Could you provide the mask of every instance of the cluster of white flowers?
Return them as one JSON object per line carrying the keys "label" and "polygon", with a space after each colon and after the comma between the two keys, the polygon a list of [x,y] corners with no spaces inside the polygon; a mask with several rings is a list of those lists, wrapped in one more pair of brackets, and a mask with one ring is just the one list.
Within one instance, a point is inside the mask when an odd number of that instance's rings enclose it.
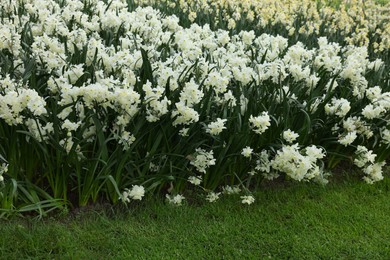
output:
{"label": "cluster of white flowers", "polygon": [[177,206],[181,206],[183,203],[185,199],[185,197],[184,196],[179,194],[175,195],[168,195],[167,193],[166,198],[169,204],[171,204]]}
{"label": "cluster of white flowers", "polygon": [[366,90],[366,94],[367,98],[372,102],[362,109],[362,114],[363,116],[368,119],[381,118],[387,113],[389,112],[390,108],[390,92],[381,93],[381,89],[377,86],[376,87],[370,88]]}
{"label": "cluster of white flowers", "polygon": [[271,165],[273,169],[286,173],[290,177],[295,180],[300,181],[304,179],[308,179],[309,180],[318,177],[321,173],[321,169],[317,164],[317,160],[324,158],[325,155],[324,150],[313,145],[300,150],[298,144],[288,145],[283,146],[281,150],[277,151],[276,157],[272,160]]}
{"label": "cluster of white flowers", "polygon": [[268,151],[264,150],[259,154],[258,159],[256,162],[255,170],[256,172],[260,172],[264,177],[266,179],[271,180],[276,178],[279,177],[279,174],[275,171],[272,170],[271,167],[270,153]]}
{"label": "cluster of white flowers", "polygon": [[233,186],[225,185],[227,186],[223,186],[222,189],[223,194],[229,194],[227,195],[237,194],[241,192],[241,189],[237,186]]}
{"label": "cluster of white flowers", "polygon": [[342,126],[343,132],[339,134],[338,141],[341,144],[345,146],[351,145],[358,137],[359,134],[367,139],[370,139],[374,134],[369,124],[361,119],[361,117],[357,117],[355,116],[353,117],[349,117],[342,121]]}
{"label": "cluster of white flowers", "polygon": [[385,164],[385,162],[375,162],[375,159],[377,155],[372,152],[374,151],[369,150],[365,147],[359,145],[355,153],[356,154],[356,158],[354,160],[354,164],[360,168],[362,168],[364,173],[366,174],[363,179],[368,183],[372,184],[373,183],[377,181],[383,180],[383,176],[382,169]]}
{"label": "cluster of white flowers", "polygon": [[188,179],[188,181],[192,184],[196,186],[200,185],[202,181],[202,176],[190,176]]}
{"label": "cluster of white flowers", "polygon": [[343,98],[338,99],[334,98],[330,101],[332,102],[325,105],[325,110],[326,114],[331,115],[336,115],[339,117],[343,117],[347,115],[351,108],[350,103],[349,101]]}
{"label": "cluster of white flowers", "polygon": [[[163,17],[150,7],[138,9],[131,13],[127,11],[126,4],[117,0],[108,5],[101,2],[90,2],[95,9],[92,16],[88,19],[82,15],[82,6],[76,1],[69,1],[62,10],[57,3],[50,1],[45,2],[36,0],[33,5],[25,3],[26,9],[30,15],[38,13],[38,20],[32,25],[34,40],[32,51],[40,58],[36,61],[43,69],[45,65],[57,72],[59,76],[48,79],[48,87],[53,93],[62,96],[58,103],[64,107],[59,116],[65,120],[72,112],[71,104],[81,98],[82,102],[78,102],[79,107],[93,108],[97,104],[104,109],[113,108],[118,112],[116,125],[126,126],[138,111],[141,103],[140,96],[133,88],[137,80],[137,72],[142,66],[140,47],[147,51],[157,85],[147,82],[143,87],[146,110],[146,117],[149,122],[156,122],[163,115],[171,113],[174,125],[189,125],[199,121],[199,112],[193,107],[202,100],[204,93],[201,86],[196,82],[204,82],[204,87],[214,89],[216,103],[236,106],[236,99],[228,87],[229,83],[233,78],[244,85],[254,78],[258,84],[269,79],[275,82],[285,79],[289,72],[296,82],[305,79],[310,90],[318,83],[318,77],[309,70],[311,64],[318,68],[324,67],[330,72],[335,75],[341,71],[340,77],[353,81],[354,93],[357,95],[366,89],[364,74],[370,68],[378,70],[383,62],[379,60],[369,63],[367,57],[367,50],[363,47],[358,48],[350,46],[345,53],[345,61],[340,54],[341,48],[338,44],[330,43],[323,37],[318,39],[319,49],[308,49],[300,42],[288,48],[287,38],[263,34],[257,37],[252,31],[244,31],[231,37],[226,31],[221,30],[214,32],[206,25],[202,27],[195,24],[186,29],[179,26],[177,18],[173,16]],[[21,114],[25,107],[38,116],[46,112],[44,98],[30,92],[31,100],[27,105],[23,91],[14,92],[16,87],[7,87],[5,92],[0,97],[2,101],[0,116],[9,124],[21,124],[25,116]],[[195,59],[199,68],[200,78],[185,83],[180,93],[180,100],[174,104],[175,108],[171,112],[169,106],[172,102],[164,89],[167,84],[172,91],[178,88],[183,70],[194,64]],[[105,45],[104,39],[96,33],[106,29],[118,28],[122,25],[126,33],[119,37],[120,43],[116,48]],[[76,83],[86,72],[86,66],[90,66],[95,60],[100,60],[104,66],[96,72],[96,82],[77,87]],[[342,99],[335,99],[325,106],[326,113],[344,117],[350,109],[349,101]],[[257,117],[251,116],[250,122],[255,132],[260,134],[270,126],[270,119],[265,112]],[[376,102],[371,97],[372,103],[361,112],[368,119],[379,117],[387,110],[388,105],[372,105]],[[65,64],[68,55],[74,55],[76,47],[80,50],[88,44],[86,64]],[[216,136],[223,128],[226,119],[218,119],[209,124],[207,132]],[[17,38],[20,32],[14,25],[12,20],[5,20],[3,28],[7,28],[15,37],[14,42],[20,42]],[[156,50],[162,44],[172,44],[168,58],[164,61],[160,60],[161,52]],[[248,54],[252,45],[259,54],[258,59],[253,61]],[[72,29],[65,26],[72,21],[72,13],[79,20]],[[21,49],[13,43],[12,50],[21,50],[13,53],[22,55]],[[53,14],[41,13],[50,6]],[[116,79],[109,76],[112,71],[117,71]],[[213,62],[207,59],[208,52],[213,56]],[[20,21],[28,21],[28,17],[21,16]],[[1,47],[10,49],[11,45],[7,44]],[[80,114],[79,125],[84,118]],[[245,100],[247,97],[241,95],[240,99]],[[240,110],[245,113],[245,106]],[[260,61],[264,55],[265,62]],[[278,57],[284,52],[284,57]],[[247,103],[241,102],[241,107]]]}
{"label": "cluster of white flowers", "polygon": [[241,196],[242,202],[243,204],[247,204],[249,205],[255,202],[255,198],[251,195],[246,195],[248,196]]}
{"label": "cluster of white flowers", "polygon": [[293,143],[299,136],[298,134],[293,131],[289,129],[283,132],[283,138],[286,142],[291,143]]}
{"label": "cluster of white flowers", "polygon": [[[152,88],[152,83],[148,82],[143,86],[143,90],[145,93],[145,100],[147,103],[147,115],[146,117],[147,121],[151,122],[155,122],[159,120],[161,116],[165,115],[169,112],[168,107],[171,103],[172,102],[166,98],[168,97],[164,96],[165,89],[159,86],[155,87],[157,88]],[[163,99],[161,101],[160,99],[163,97]]]}
{"label": "cluster of white flowers", "polygon": [[[277,30],[278,33],[282,31],[293,38],[298,37],[298,35],[318,37],[321,27],[325,26],[323,33],[332,36],[336,35],[350,44],[361,45],[372,45],[375,52],[382,52],[390,47],[390,31],[387,25],[388,15],[388,5],[372,0],[338,1],[336,9],[333,2],[321,0],[314,2],[310,0],[283,0],[276,3],[272,0],[247,0],[243,3],[236,0],[216,0],[212,1],[194,0],[157,1],[153,0],[131,0],[137,4],[147,6],[151,5],[161,9],[173,11],[182,18],[186,18],[193,23],[198,17],[200,21],[205,16],[216,26],[226,26],[229,30],[240,29],[236,27],[254,27],[264,30]],[[251,33],[246,33],[245,38],[246,45],[251,42]]]}
{"label": "cluster of white flowers", "polygon": [[196,170],[201,173],[206,173],[207,168],[208,168],[213,165],[215,165],[216,161],[213,156],[213,151],[207,152],[206,150],[199,148],[197,148],[195,153],[191,156],[191,160],[190,164],[194,166],[195,166]]}
{"label": "cluster of white flowers", "polygon": [[6,89],[5,94],[0,96],[0,116],[7,124],[11,125],[15,125],[22,124],[25,118],[23,112],[27,110],[31,112],[35,116],[40,116],[47,113],[47,111],[45,107],[46,103],[43,97],[39,96],[39,95],[36,91],[32,89],[20,88],[21,89],[15,90]]}
{"label": "cluster of white flowers", "polygon": [[268,114],[268,112],[263,112],[260,116],[254,117],[251,115],[249,119],[250,125],[252,129],[255,133],[260,134],[264,133],[269,127],[271,125],[270,121],[271,121],[270,117]]}
{"label": "cluster of white flowers", "polygon": [[[314,179],[323,174],[317,162],[325,157],[325,151],[314,145],[303,148],[294,143],[300,135],[287,128],[297,129],[290,125],[281,126],[282,122],[289,122],[288,114],[279,114],[278,106],[285,104],[309,113],[326,114],[326,118],[311,118],[315,122],[335,122],[329,135],[338,139],[339,144],[346,146],[375,137],[383,144],[390,144],[390,132],[384,122],[388,121],[390,106],[390,95],[383,80],[369,80],[368,74],[382,75],[385,62],[379,59],[370,61],[367,47],[345,46],[330,42],[324,37],[318,38],[318,48],[310,48],[300,41],[290,47],[287,38],[265,34],[257,35],[252,31],[242,31],[236,34],[223,30],[212,30],[209,25],[193,24],[187,28],[180,26],[177,16],[167,16],[150,7],[139,8],[130,13],[126,1],[121,0],[103,1],[89,0],[89,14],[85,14],[85,5],[79,0],[67,0],[63,6],[54,0],[0,1],[3,13],[0,26],[0,51],[8,51],[13,59],[14,72],[0,71],[0,123],[24,128],[34,138],[41,142],[51,142],[53,134],[67,153],[75,152],[83,159],[84,142],[93,142],[98,131],[113,136],[117,144],[127,151],[138,137],[133,123],[141,117],[149,123],[168,123],[176,132],[170,134],[185,137],[200,125],[206,125],[206,133],[214,137],[231,131],[231,120],[246,118],[243,125],[260,135],[269,129],[288,129],[275,135],[284,142],[282,148],[272,153],[266,148],[251,144],[240,151],[245,158],[256,158],[256,164],[250,175],[261,172],[266,179],[273,179],[283,172],[295,180]],[[200,174],[216,163],[212,146],[209,151],[199,148],[190,157],[190,163]],[[372,160],[358,163],[371,181],[380,180],[379,167],[384,164]],[[143,198],[143,186],[134,186],[123,194],[123,200]],[[36,67],[40,77],[39,86],[25,84],[27,76],[36,72],[24,67],[31,63]],[[32,28],[29,46],[22,42],[25,32],[23,28]],[[230,28],[234,28],[241,13],[227,19]],[[200,186],[202,176],[190,176],[187,181]],[[168,200],[180,205],[183,198],[178,195]],[[268,108],[266,103],[259,105],[258,95],[273,104]],[[246,196],[243,203],[254,203],[250,196]],[[209,200],[216,199],[218,193],[209,193]],[[266,18],[258,20],[260,25],[265,23]],[[253,151],[259,149],[264,149],[258,155]],[[355,102],[361,104],[360,109],[354,106]],[[197,18],[192,12],[190,21]],[[327,78],[321,81],[323,73]],[[309,29],[302,27],[303,32]]]}
{"label": "cluster of white flowers", "polygon": [[124,202],[130,202],[132,198],[132,200],[142,200],[145,194],[145,190],[143,186],[135,185],[134,185],[131,190],[126,188],[123,192],[121,196],[121,200]]}
{"label": "cluster of white flowers", "polygon": [[221,193],[209,192],[206,197],[206,200],[210,202],[216,202],[218,200]]}
{"label": "cluster of white flowers", "polygon": [[118,144],[121,144],[123,146],[123,150],[128,150],[133,143],[136,139],[130,132],[126,131],[122,131],[121,135],[119,136],[118,137]]}
{"label": "cluster of white flowers", "polygon": [[209,124],[207,126],[206,132],[211,134],[212,135],[218,135],[224,130],[222,129],[226,129],[227,128],[223,125],[226,123],[227,119],[216,118],[218,119],[214,122],[212,122]]}

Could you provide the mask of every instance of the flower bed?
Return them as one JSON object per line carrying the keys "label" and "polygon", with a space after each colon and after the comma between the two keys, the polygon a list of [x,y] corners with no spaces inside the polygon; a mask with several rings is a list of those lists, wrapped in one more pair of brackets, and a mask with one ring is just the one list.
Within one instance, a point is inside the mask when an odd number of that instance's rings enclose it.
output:
{"label": "flower bed", "polygon": [[165,192],[170,203],[181,204],[184,200],[182,192],[190,188],[204,193],[209,202],[215,201],[222,194],[242,193],[242,202],[249,204],[255,202],[249,191],[264,179],[272,180],[281,176],[292,180],[325,183],[333,168],[343,161],[353,163],[361,170],[363,178],[368,184],[383,179],[382,169],[389,155],[390,131],[388,124],[390,104],[390,76],[386,59],[372,58],[366,46],[341,45],[330,41],[325,37],[313,37],[317,47],[309,47],[303,42],[290,43],[287,38],[268,34],[257,35],[251,28],[234,33],[220,29],[212,30],[209,25],[192,24],[187,28],[179,25],[179,17],[166,15],[150,7],[140,8],[130,12],[126,3],[114,0],[107,4],[102,1],[34,1],[19,2],[2,1],[0,36],[0,119],[1,201],[3,212],[53,209],[69,202],[83,206],[104,197],[112,202],[142,199],[145,193]]}

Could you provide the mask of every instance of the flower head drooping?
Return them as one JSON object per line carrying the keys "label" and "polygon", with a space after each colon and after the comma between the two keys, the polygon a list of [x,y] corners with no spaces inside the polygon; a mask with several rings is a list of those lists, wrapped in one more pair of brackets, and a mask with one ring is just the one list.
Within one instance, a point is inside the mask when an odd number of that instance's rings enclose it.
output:
{"label": "flower head drooping", "polygon": [[212,122],[209,124],[207,126],[206,132],[209,133],[214,136],[218,135],[224,130],[222,129],[226,129],[227,128],[223,125],[226,123],[227,119],[216,118],[218,119],[214,122]]}
{"label": "flower head drooping", "polygon": [[187,137],[189,134],[188,135],[189,128],[184,128],[179,131],[179,135],[183,137]]}
{"label": "flower head drooping", "polygon": [[325,113],[329,115],[336,115],[339,117],[343,117],[349,112],[351,108],[350,103],[349,101],[343,98],[338,99],[334,98],[332,98],[331,102],[325,105]]}
{"label": "flower head drooping", "polygon": [[293,131],[289,129],[283,132],[283,138],[286,142],[291,143],[293,143],[299,136],[298,134]]}
{"label": "flower head drooping", "polygon": [[118,136],[118,144],[120,144],[124,147],[122,149],[125,151],[130,149],[131,145],[132,144],[133,144],[136,139],[130,132],[126,131],[122,131],[121,136]]}
{"label": "flower head drooping", "polygon": [[232,195],[233,194],[237,194],[241,192],[241,189],[237,186],[233,186],[225,185],[227,186],[222,187],[223,193],[224,194]]}
{"label": "flower head drooping", "polygon": [[206,170],[209,166],[214,165],[215,165],[215,160],[213,156],[213,151],[207,152],[204,150],[200,148],[197,148],[192,160],[191,160],[190,164],[194,166],[198,171],[202,173],[206,173]]}
{"label": "flower head drooping", "polygon": [[251,128],[255,133],[260,134],[264,133],[269,127],[271,125],[270,122],[271,121],[269,116],[268,113],[269,112],[264,111],[260,116],[254,117],[251,115],[249,120]]}
{"label": "flower head drooping", "polygon": [[354,162],[355,165],[362,169],[366,176],[363,177],[364,181],[370,184],[383,179],[383,169],[382,169],[385,164],[385,162],[375,162],[377,155],[372,152],[374,151],[369,150],[365,147],[359,145],[355,153],[356,155]]}
{"label": "flower head drooping", "polygon": [[196,186],[200,185],[202,180],[202,176],[190,176],[188,179],[188,181],[192,184]]}
{"label": "flower head drooping", "polygon": [[143,196],[144,198],[145,190],[143,186],[135,185],[134,185],[131,190],[129,189],[125,189],[123,193],[122,192],[121,200],[125,202],[130,202],[130,199],[137,200],[142,200]]}
{"label": "flower head drooping", "polygon": [[241,196],[240,198],[242,199],[242,203],[244,204],[248,204],[249,205],[253,203],[254,203],[255,199],[252,195],[249,195],[245,196]]}
{"label": "flower head drooping", "polygon": [[214,202],[218,200],[221,193],[210,192],[206,197],[206,200],[210,202]]}
{"label": "flower head drooping", "polygon": [[166,197],[168,202],[173,205],[180,206],[181,206],[183,202],[185,199],[185,197],[179,194],[175,195],[176,196],[172,195],[168,195],[167,193]]}

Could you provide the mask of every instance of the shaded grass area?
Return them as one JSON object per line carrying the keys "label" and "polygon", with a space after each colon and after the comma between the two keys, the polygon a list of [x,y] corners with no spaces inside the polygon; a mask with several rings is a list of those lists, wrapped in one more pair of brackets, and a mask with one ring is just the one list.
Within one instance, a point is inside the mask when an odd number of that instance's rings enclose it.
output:
{"label": "shaded grass area", "polygon": [[360,181],[346,179],[345,182],[330,185],[324,187],[307,183],[294,183],[278,186],[265,185],[256,195],[256,203],[250,206],[242,205],[238,196],[225,196],[215,203],[200,203],[174,207],[157,200],[131,204],[127,211],[112,208],[85,210],[67,217],[59,217],[37,221],[30,218],[0,222],[0,259],[47,259],[45,258],[106,259],[165,259],[245,259],[277,258],[310,259],[316,258],[379,259],[390,259],[390,181],[388,176],[384,181],[372,185],[368,185]]}

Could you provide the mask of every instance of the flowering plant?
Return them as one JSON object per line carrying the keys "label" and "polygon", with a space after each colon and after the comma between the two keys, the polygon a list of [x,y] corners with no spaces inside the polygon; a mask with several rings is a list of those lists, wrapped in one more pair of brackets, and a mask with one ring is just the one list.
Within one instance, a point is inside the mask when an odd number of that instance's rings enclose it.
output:
{"label": "flowering plant", "polygon": [[[331,41],[333,37],[313,37],[304,41],[291,41],[286,37],[264,33],[258,27],[238,28],[240,12],[226,20],[229,31],[206,24],[188,23],[174,15],[166,15],[151,7],[134,8],[123,0],[103,1],[93,0],[85,2],[75,0],[63,1],[48,0],[10,1],[1,0],[0,80],[0,202],[4,210],[32,208],[42,213],[42,207],[51,209],[70,204],[80,206],[103,198],[112,202],[140,200],[148,193],[159,191],[168,192],[167,201],[180,205],[184,198],[181,194],[190,184],[207,193],[206,198],[210,202],[218,199],[221,194],[245,191],[242,202],[249,204],[255,202],[249,191],[264,179],[271,180],[283,175],[292,180],[327,182],[328,173],[341,161],[348,161],[357,165],[368,184],[383,179],[383,168],[390,153],[389,117],[390,103],[389,59],[380,54],[387,50],[386,43],[373,39],[383,50],[374,55],[372,44],[357,46],[340,41]],[[200,15],[191,12],[190,20],[199,19]]]}

